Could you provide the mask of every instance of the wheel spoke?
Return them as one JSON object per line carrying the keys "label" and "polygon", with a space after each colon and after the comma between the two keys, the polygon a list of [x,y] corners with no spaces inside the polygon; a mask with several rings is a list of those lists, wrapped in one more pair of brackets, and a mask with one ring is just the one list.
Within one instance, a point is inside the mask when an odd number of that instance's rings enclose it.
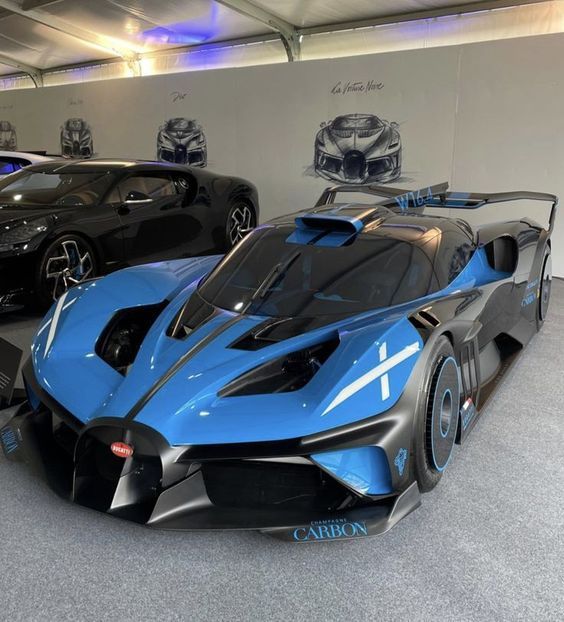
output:
{"label": "wheel spoke", "polygon": [[84,249],[82,253],[77,241],[73,240],[66,240],[55,250],[55,254],[47,259],[45,270],[45,280],[53,280],[52,295],[54,301],[71,286],[79,284],[87,278],[93,273],[93,263],[92,258],[88,250]]}

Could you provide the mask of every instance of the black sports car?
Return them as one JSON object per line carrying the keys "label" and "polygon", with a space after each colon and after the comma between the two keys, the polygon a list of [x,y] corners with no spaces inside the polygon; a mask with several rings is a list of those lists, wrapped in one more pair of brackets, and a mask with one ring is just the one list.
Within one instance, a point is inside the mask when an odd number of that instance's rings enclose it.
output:
{"label": "black sports car", "polygon": [[159,129],[157,140],[157,160],[201,167],[205,167],[207,163],[207,147],[206,138],[202,128],[195,120],[183,118],[173,118],[165,122]]}
{"label": "black sports car", "polygon": [[393,181],[401,175],[402,147],[398,123],[383,120],[372,114],[348,114],[337,117],[328,123],[321,125],[321,130],[317,133],[315,143],[314,165],[316,173],[324,178],[348,183],[387,182]]}
{"label": "black sports car", "polygon": [[257,223],[259,206],[256,188],[245,180],[178,165],[124,160],[94,160],[78,162],[63,162],[59,160],[28,167],[0,181],[0,311],[21,305],[32,291],[43,305],[57,298],[69,287],[87,279],[125,266],[226,250],[241,239]]}
{"label": "black sports car", "polygon": [[92,134],[89,126],[82,118],[72,118],[67,120],[61,128],[60,143],[61,141],[61,152],[64,158],[84,159],[91,158],[94,154]]}

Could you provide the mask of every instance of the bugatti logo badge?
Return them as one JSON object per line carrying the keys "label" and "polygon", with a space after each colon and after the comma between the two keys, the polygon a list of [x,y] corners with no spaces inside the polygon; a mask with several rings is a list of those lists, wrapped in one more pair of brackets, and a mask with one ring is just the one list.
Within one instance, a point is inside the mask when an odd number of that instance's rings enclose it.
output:
{"label": "bugatti logo badge", "polygon": [[134,452],[133,447],[125,443],[121,442],[113,442],[110,448],[113,454],[118,457],[123,458],[128,458],[132,456]]}

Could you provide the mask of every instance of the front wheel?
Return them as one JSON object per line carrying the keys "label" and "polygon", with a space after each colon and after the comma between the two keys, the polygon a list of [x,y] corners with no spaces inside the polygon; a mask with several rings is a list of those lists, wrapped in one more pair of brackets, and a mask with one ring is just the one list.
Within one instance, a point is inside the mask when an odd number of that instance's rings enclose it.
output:
{"label": "front wheel", "polygon": [[238,202],[232,206],[229,212],[226,225],[225,242],[226,249],[230,249],[240,241],[256,226],[256,217],[253,209],[248,203],[242,202]]}
{"label": "front wheel", "polygon": [[41,306],[46,306],[51,304],[67,291],[71,287],[80,284],[85,280],[96,276],[96,263],[93,250],[89,243],[80,237],[73,235],[64,235],[53,242],[45,249],[38,264],[36,275],[36,291],[38,300]]}
{"label": "front wheel", "polygon": [[426,492],[434,488],[439,482],[452,454],[457,432],[460,397],[460,377],[452,346],[447,337],[441,336],[434,345],[429,360],[429,366],[421,388],[416,423],[414,454],[415,474],[420,490]]}

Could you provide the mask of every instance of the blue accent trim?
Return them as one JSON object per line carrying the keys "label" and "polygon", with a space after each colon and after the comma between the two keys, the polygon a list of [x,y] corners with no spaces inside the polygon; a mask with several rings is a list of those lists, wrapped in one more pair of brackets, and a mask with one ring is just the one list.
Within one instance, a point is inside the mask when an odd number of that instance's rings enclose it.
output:
{"label": "blue accent trim", "polygon": [[359,448],[312,455],[311,458],[324,469],[361,494],[376,495],[388,494],[392,492],[391,476],[387,457],[385,452],[382,448],[375,446],[368,446]]}
{"label": "blue accent trim", "polygon": [[[453,451],[454,447],[454,439],[448,459],[444,465],[440,466],[437,463],[434,446],[434,437],[433,433],[434,427],[434,421],[436,413],[434,408],[433,408],[431,424],[431,445],[433,460],[435,467],[439,472],[443,472],[448,465],[452,456]],[[457,372],[459,389],[459,394],[457,399],[455,403],[459,404],[460,398],[460,372],[457,365],[456,360],[452,357],[447,357],[443,363],[439,376],[437,380],[437,385],[439,381],[446,366],[449,361],[453,362],[456,368]],[[439,430],[440,428],[440,421],[439,423]]]}
{"label": "blue accent trim", "polygon": [[404,471],[405,467],[408,457],[408,452],[406,448],[400,448],[394,460],[394,464],[398,471],[399,477],[403,476]]}
{"label": "blue accent trim", "polygon": [[467,289],[469,287],[479,287],[489,283],[506,279],[511,277],[511,273],[507,272],[497,271],[490,266],[484,246],[476,249],[473,255],[468,263],[462,271],[441,293],[443,295],[459,290]]}
{"label": "blue accent trim", "polygon": [[6,454],[9,454],[18,449],[19,445],[17,438],[14,432],[11,427],[7,426],[0,430],[0,440],[4,448]]}

